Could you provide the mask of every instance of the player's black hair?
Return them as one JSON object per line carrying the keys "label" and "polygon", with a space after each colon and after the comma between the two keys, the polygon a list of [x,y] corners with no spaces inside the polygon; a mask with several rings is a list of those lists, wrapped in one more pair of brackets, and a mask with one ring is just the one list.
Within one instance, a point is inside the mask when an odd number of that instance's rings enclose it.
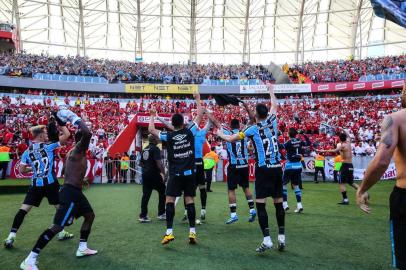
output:
{"label": "player's black hair", "polygon": [[240,124],[238,119],[232,119],[230,123],[230,127],[233,129],[238,129],[240,128]]}
{"label": "player's black hair", "polygon": [[172,125],[177,129],[181,128],[184,122],[184,119],[182,114],[179,114],[177,113],[173,115],[171,119]]}
{"label": "player's black hair", "polygon": [[295,138],[298,133],[296,129],[292,127],[290,129],[289,127],[288,133],[290,138]]}
{"label": "player's black hair", "polygon": [[81,139],[83,134],[81,130],[79,128],[75,133],[74,135],[75,143],[78,143]]}
{"label": "player's black hair", "polygon": [[339,134],[339,138],[341,142],[345,142],[347,139],[347,134],[342,132],[342,133]]}
{"label": "player's black hair", "polygon": [[268,113],[268,109],[266,105],[261,103],[259,104],[257,104],[256,109],[257,116],[261,119],[263,119],[267,117]]}
{"label": "player's black hair", "polygon": [[215,151],[215,147],[211,147],[211,151]]}

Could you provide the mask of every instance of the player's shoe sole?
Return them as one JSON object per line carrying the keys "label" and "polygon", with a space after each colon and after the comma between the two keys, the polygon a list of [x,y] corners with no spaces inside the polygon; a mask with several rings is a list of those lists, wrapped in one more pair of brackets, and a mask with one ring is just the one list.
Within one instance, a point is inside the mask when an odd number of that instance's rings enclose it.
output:
{"label": "player's shoe sole", "polygon": [[59,241],[63,241],[68,240],[74,238],[74,235],[65,231],[63,231],[62,234],[58,234],[58,239]]}
{"label": "player's shoe sole", "polygon": [[25,260],[20,264],[20,269],[23,270],[39,270],[37,266],[34,264],[35,265],[31,265],[27,264]]}
{"label": "player's shoe sole", "polygon": [[168,234],[170,235],[165,235],[162,241],[161,242],[162,245],[165,245],[175,240],[175,236],[174,238],[173,234]]}
{"label": "player's shoe sole", "polygon": [[149,223],[152,221],[148,218],[140,218],[138,219],[140,223]]}
{"label": "player's shoe sole", "polygon": [[238,216],[234,216],[236,217],[230,217],[225,223],[228,225],[234,223],[238,221]]}
{"label": "player's shoe sole", "polygon": [[193,245],[197,244],[197,238],[196,234],[191,232],[190,234],[189,232],[189,244]]}
{"label": "player's shoe sole", "polygon": [[256,252],[261,254],[262,253],[266,252],[268,250],[272,249],[273,245],[271,242],[271,245],[267,245],[263,243],[261,243],[260,248],[259,246],[256,250]]}
{"label": "player's shoe sole", "polygon": [[82,251],[78,249],[76,253],[76,257],[80,258],[83,257],[92,256],[97,254],[99,252],[96,250],[92,250],[88,248],[89,249],[87,249],[83,251]]}

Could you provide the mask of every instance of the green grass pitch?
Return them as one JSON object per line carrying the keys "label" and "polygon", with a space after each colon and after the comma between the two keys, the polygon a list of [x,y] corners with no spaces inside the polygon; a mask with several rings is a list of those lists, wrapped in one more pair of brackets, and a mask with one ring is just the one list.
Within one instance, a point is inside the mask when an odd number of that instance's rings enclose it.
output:
{"label": "green grass pitch", "polygon": [[[255,248],[261,243],[262,237],[257,220],[251,224],[247,222],[248,207],[241,191],[238,189],[237,210],[240,220],[232,225],[224,225],[229,212],[226,194],[226,185],[222,183],[213,184],[214,193],[208,193],[207,222],[197,227],[198,241],[197,246],[189,246],[187,242],[188,225],[180,221],[183,214],[182,204],[178,204],[174,225],[175,241],[164,247],[159,243],[165,231],[165,222],[156,220],[157,210],[157,196],[154,192],[149,205],[149,215],[154,221],[150,224],[140,224],[137,219],[140,211],[141,185],[112,185],[94,186],[84,192],[95,209],[96,217],[89,241],[89,247],[96,249],[100,252],[94,257],[78,259],[75,257],[79,236],[81,219],[66,229],[75,234],[75,238],[61,243],[55,239],[40,253],[39,270],[85,270],[108,269],[114,270],[135,269],[183,269],[236,269],[259,270],[272,269],[390,269],[391,262],[388,217],[388,196],[395,182],[380,182],[371,192],[373,213],[369,215],[363,213],[354,205],[354,190],[349,190],[350,206],[336,205],[341,199],[337,184],[305,184],[303,194],[304,213],[300,215],[293,213],[295,202],[294,194],[290,189],[289,194],[291,211],[286,215],[286,235],[287,243],[286,252],[280,253],[275,249],[263,255],[255,254]],[[50,225],[55,211],[45,200],[40,207],[32,210],[27,216],[17,236],[14,249],[10,250],[0,249],[0,270],[19,269],[19,265],[29,252],[42,231]],[[0,236],[2,240],[7,236],[14,216],[25,194],[0,195]],[[275,244],[277,234],[275,216],[273,204],[267,204],[271,235]],[[196,211],[200,213],[200,200],[198,196]]]}

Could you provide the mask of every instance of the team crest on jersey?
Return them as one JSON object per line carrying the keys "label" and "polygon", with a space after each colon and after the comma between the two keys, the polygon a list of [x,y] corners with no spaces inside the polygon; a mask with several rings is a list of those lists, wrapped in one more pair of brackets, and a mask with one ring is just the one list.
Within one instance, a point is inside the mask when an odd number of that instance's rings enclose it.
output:
{"label": "team crest on jersey", "polygon": [[188,134],[179,134],[173,137],[173,139],[177,141],[180,141],[184,139],[187,135]]}
{"label": "team crest on jersey", "polygon": [[149,156],[149,151],[144,151],[143,154],[143,158],[144,160],[148,160]]}

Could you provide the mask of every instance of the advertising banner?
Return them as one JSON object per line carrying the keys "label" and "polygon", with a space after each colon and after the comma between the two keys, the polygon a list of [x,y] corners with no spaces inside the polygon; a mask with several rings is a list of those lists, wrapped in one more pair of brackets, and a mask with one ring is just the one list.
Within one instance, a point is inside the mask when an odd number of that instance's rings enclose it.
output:
{"label": "advertising banner", "polygon": [[[276,94],[284,94],[305,93],[309,93],[312,91],[311,88],[311,84],[269,84],[269,86],[273,89]],[[266,85],[240,85],[240,94],[267,94],[269,93],[268,86]]]}
{"label": "advertising banner", "polygon": [[197,85],[189,84],[178,84],[180,85],[174,84],[126,84],[125,87],[125,92],[128,93],[138,93],[142,94],[146,93],[161,94],[192,94],[198,91],[198,87]]}
{"label": "advertising banner", "polygon": [[403,80],[388,80],[384,81],[380,81],[360,82],[347,82],[333,83],[329,83],[311,84],[311,91],[315,93],[320,92],[329,92],[352,91],[378,90],[395,89],[399,89],[403,87]]}
{"label": "advertising banner", "polygon": [[[101,162],[94,159],[90,159],[92,160],[87,160],[87,170],[85,176],[88,179],[89,183],[92,183],[95,176],[100,176],[101,174],[101,168],[102,164]],[[24,173],[20,172],[19,168],[20,160],[15,160],[12,161],[12,162],[10,174],[10,178],[15,179],[22,179],[31,178],[32,174],[33,173]],[[59,160],[55,161],[54,166],[57,178],[63,178],[63,162],[62,160]]]}

